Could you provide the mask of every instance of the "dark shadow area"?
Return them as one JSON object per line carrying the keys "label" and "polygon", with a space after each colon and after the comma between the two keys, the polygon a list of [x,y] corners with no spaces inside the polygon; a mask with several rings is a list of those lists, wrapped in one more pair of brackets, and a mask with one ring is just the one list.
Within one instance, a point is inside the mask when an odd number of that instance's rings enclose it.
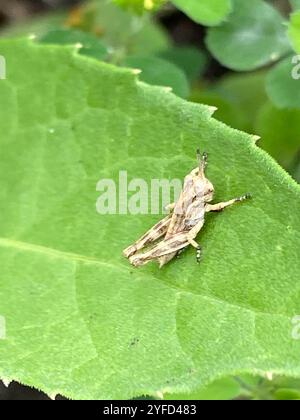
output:
{"label": "dark shadow area", "polygon": [[[7,388],[1,381],[0,386],[0,400],[51,400],[47,395],[39,391],[32,388],[21,385],[13,381]],[[60,396],[56,396],[56,400],[67,400]]]}

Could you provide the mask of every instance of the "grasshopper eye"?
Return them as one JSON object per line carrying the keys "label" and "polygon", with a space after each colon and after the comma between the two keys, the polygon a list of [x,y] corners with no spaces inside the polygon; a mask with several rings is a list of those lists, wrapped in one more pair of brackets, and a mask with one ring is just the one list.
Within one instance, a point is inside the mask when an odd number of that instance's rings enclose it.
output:
{"label": "grasshopper eye", "polygon": [[213,188],[209,188],[207,191],[206,195],[209,196],[213,196],[214,193],[214,189]]}

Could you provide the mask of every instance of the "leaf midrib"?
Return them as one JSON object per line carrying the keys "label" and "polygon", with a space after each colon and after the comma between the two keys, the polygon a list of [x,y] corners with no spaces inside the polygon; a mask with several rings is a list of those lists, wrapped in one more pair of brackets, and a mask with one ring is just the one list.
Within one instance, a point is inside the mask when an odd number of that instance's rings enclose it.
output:
{"label": "leaf midrib", "polygon": [[59,250],[40,245],[33,244],[25,242],[12,239],[4,238],[0,238],[0,247],[14,248],[18,250],[27,251],[31,251],[37,253],[45,254],[54,257],[68,259],[75,261],[80,261],[88,263],[98,264],[112,266],[114,265],[100,260],[94,257],[87,256],[69,252],[66,252]]}
{"label": "leaf midrib", "polygon": [[[116,269],[116,265],[109,262],[100,260],[94,257],[91,257],[69,252],[66,252],[48,247],[29,243],[12,239],[4,238],[0,238],[0,247],[12,248],[23,251],[29,251],[46,255],[52,257],[72,260],[74,262],[80,262],[105,266],[114,269]],[[147,273],[143,274],[152,281],[158,282],[180,294],[198,296],[201,298],[206,299],[214,303],[221,304],[247,311],[255,315],[270,316],[275,316],[279,317],[290,318],[287,314],[283,314],[270,312],[265,312],[238,304],[232,303],[214,296],[197,293],[182,288],[162,281],[153,275],[151,276]],[[126,270],[125,267],[118,266],[117,268],[120,269]],[[131,266],[127,268],[130,270]]]}

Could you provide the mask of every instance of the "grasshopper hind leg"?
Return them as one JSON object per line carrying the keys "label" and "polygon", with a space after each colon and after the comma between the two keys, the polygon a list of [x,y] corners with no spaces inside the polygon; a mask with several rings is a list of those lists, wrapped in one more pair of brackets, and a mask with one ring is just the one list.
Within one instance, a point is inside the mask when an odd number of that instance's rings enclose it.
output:
{"label": "grasshopper hind leg", "polygon": [[202,248],[199,244],[196,251],[196,258],[197,264],[200,264],[201,263],[202,253]]}
{"label": "grasshopper hind leg", "polygon": [[[202,248],[199,244],[196,249],[196,258],[197,264],[199,264],[201,263],[202,253]],[[182,254],[183,254],[183,252],[189,247],[186,247],[177,252],[176,257],[176,258],[180,259]]]}
{"label": "grasshopper hind leg", "polygon": [[202,249],[201,245],[198,244],[191,236],[188,240],[189,240],[190,245],[194,247],[196,250],[196,258],[197,264],[200,264],[202,255]]}
{"label": "grasshopper hind leg", "polygon": [[154,243],[166,234],[171,221],[171,214],[164,219],[160,221],[145,234],[137,241],[132,245],[127,248],[123,251],[123,255],[128,258],[132,257],[134,255],[139,251],[148,246]]}

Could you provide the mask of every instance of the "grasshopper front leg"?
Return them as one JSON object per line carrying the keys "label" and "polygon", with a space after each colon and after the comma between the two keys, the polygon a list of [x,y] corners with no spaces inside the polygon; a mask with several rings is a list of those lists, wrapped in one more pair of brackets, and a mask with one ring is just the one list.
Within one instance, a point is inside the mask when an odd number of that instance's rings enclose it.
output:
{"label": "grasshopper front leg", "polygon": [[193,246],[196,250],[196,258],[198,265],[201,262],[202,248],[195,240],[190,237],[189,239],[188,237],[189,243],[189,244]]}
{"label": "grasshopper front leg", "polygon": [[213,204],[207,204],[205,208],[205,211],[208,212],[218,212],[222,211],[226,208],[231,206],[237,203],[239,203],[251,198],[251,195],[249,194],[245,194],[245,195],[228,201],[226,202],[222,202],[217,204],[211,205]]}

